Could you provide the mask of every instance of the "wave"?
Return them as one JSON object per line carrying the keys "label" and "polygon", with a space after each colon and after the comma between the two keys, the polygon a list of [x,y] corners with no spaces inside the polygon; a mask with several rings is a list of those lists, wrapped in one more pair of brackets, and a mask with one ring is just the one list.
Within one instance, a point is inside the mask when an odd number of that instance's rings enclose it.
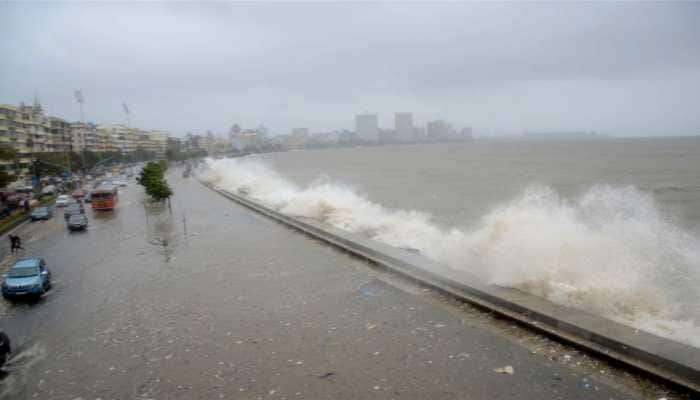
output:
{"label": "wave", "polygon": [[633,187],[594,186],[575,199],[564,198],[547,186],[533,185],[517,197],[496,207],[471,227],[442,227],[433,222],[430,214],[418,211],[388,209],[370,200],[351,187],[322,177],[306,187],[295,185],[258,159],[238,159],[208,160],[200,174],[202,178],[227,190],[244,194],[285,214],[311,218],[354,233],[362,234],[395,247],[414,249],[426,256],[455,269],[468,270],[490,284],[519,289],[560,304],[588,311],[649,332],[700,348],[700,301],[697,289],[700,285],[700,240],[666,219],[655,204],[652,196]]}

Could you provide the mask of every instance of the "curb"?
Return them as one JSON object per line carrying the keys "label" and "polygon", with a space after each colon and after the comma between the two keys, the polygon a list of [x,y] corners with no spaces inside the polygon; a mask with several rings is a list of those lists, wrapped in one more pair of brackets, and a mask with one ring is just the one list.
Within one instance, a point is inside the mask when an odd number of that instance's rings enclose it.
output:
{"label": "curb", "polygon": [[535,331],[589,351],[696,394],[700,393],[700,349],[664,338],[582,311],[558,305],[541,298],[517,290],[486,285],[477,278],[467,272],[453,270],[417,254],[383,244],[364,237],[321,224],[311,219],[291,217],[277,212],[252,200],[200,181],[205,186],[227,198],[273,219],[419,283],[430,287],[463,301],[513,320]]}

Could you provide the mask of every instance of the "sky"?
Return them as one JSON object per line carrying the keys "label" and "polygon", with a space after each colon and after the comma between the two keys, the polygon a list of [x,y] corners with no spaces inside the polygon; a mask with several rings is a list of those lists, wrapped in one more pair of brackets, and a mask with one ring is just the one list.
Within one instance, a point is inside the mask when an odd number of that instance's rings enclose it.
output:
{"label": "sky", "polygon": [[31,103],[37,94],[46,112],[74,121],[81,117],[73,92],[80,88],[85,98],[85,119],[99,123],[126,123],[122,102],[129,105],[132,125],[147,129],[165,129],[176,135],[209,130],[223,135],[234,123],[253,128],[263,123],[274,134],[285,134],[295,127],[307,127],[314,131],[353,129],[355,113],[378,113],[381,128],[393,128],[394,112],[413,112],[416,125],[443,118],[458,128],[470,125],[478,136],[516,134],[526,131],[593,131],[618,136],[681,135],[700,134],[700,3],[329,3],[131,3],[18,3],[0,2],[0,104]]}

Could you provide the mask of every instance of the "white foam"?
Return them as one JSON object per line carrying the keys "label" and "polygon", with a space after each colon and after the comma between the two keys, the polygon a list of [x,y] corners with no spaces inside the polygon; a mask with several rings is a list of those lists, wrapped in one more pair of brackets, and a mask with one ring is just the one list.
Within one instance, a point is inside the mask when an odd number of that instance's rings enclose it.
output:
{"label": "white foam", "polygon": [[227,190],[243,193],[286,214],[313,218],[351,232],[360,233],[393,246],[416,249],[428,257],[457,269],[466,269],[492,284],[517,288],[561,304],[589,311],[655,334],[700,347],[700,327],[698,323],[698,288],[700,284],[700,240],[666,220],[660,213],[651,196],[631,187],[594,186],[577,199],[564,199],[549,187],[532,186],[517,198],[495,208],[481,219],[476,226],[465,228],[442,228],[433,223],[429,214],[417,211],[391,210],[369,200],[351,187],[321,179],[304,188],[294,185],[258,159],[238,159],[208,160],[201,177]]}

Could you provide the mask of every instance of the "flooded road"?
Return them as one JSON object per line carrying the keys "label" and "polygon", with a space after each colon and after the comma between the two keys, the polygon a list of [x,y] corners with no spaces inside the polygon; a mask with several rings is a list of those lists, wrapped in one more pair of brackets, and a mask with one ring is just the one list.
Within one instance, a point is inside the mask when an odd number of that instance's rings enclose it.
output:
{"label": "flooded road", "polygon": [[[0,399],[355,399],[360,398],[403,399],[573,399],[678,398],[663,388],[536,335],[373,269],[370,265],[251,212],[206,189],[193,179],[184,180],[174,173],[169,179],[175,191],[171,214],[167,207],[144,207],[141,189],[134,184],[120,191],[120,204],[116,212],[99,214],[87,211],[91,224],[87,233],[67,233],[60,210],[50,221],[27,224],[18,230],[26,249],[20,256],[44,256],[54,276],[54,289],[37,303],[0,303],[0,327],[12,337],[15,353],[0,381]],[[3,270],[14,260],[6,255]]]}

